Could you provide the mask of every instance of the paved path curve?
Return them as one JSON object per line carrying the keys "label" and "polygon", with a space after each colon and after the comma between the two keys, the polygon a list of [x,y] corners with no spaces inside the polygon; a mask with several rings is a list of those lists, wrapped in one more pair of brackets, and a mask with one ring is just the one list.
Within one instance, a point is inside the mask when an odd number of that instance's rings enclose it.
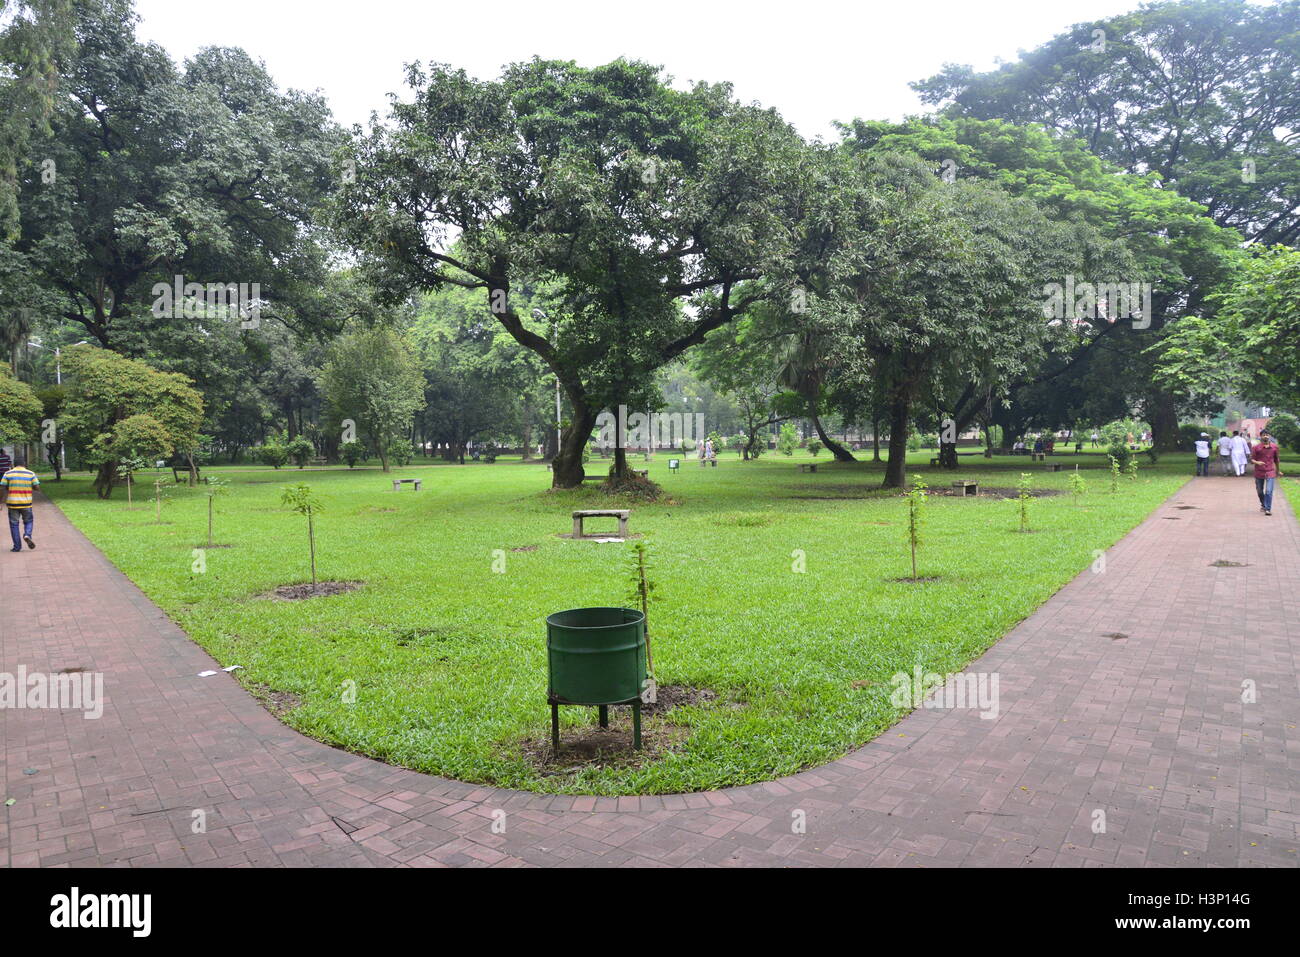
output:
{"label": "paved path curve", "polygon": [[[469,785],[389,767],[312,741],[280,724],[227,675],[195,677],[215,664],[104,558],[52,505],[38,504],[39,549],[18,555],[0,551],[0,672],[55,672],[72,667],[105,674],[106,709],[98,721],[72,711],[0,709],[0,775],[13,806],[0,807],[0,864],[15,866],[752,865],[1297,866],[1300,844],[1300,525],[1284,501],[1270,520],[1258,513],[1248,481],[1217,478],[1192,481],[1108,553],[1104,573],[1084,572],[970,667],[1000,676],[1001,716],[984,721],[975,710],[918,710],[871,744],[830,765],[773,782],[722,791],[663,797],[598,798],[542,796]],[[191,833],[196,808],[206,815],[206,834]],[[1242,687],[1253,680],[1258,703],[1242,704]],[[1247,567],[1212,567],[1216,560],[1247,563]]]}

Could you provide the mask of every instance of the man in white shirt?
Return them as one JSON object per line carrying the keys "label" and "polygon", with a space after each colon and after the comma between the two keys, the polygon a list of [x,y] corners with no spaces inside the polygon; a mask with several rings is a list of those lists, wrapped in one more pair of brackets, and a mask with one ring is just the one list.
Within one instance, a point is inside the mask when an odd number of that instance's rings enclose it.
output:
{"label": "man in white shirt", "polygon": [[1217,442],[1221,468],[1221,475],[1227,476],[1231,474],[1232,464],[1231,451],[1232,453],[1232,441],[1226,432],[1221,432]]}
{"label": "man in white shirt", "polygon": [[1250,444],[1239,431],[1234,431],[1231,441],[1231,456],[1235,474],[1240,477],[1245,474],[1246,467],[1250,458]]}
{"label": "man in white shirt", "polygon": [[1210,455],[1210,443],[1208,433],[1202,432],[1199,440],[1195,441],[1196,463],[1196,475],[1208,477],[1209,473]]}

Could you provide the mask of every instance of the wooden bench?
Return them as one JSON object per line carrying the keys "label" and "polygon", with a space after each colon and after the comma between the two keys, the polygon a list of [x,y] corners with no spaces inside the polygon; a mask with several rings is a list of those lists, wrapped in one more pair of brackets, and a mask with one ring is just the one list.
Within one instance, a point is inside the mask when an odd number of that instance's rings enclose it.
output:
{"label": "wooden bench", "polygon": [[618,519],[618,537],[625,539],[628,535],[628,520],[631,510],[623,509],[595,509],[593,510],[576,510],[572,512],[573,526],[572,534],[575,539],[584,537],[584,519],[594,517],[614,517]]}
{"label": "wooden bench", "polygon": [[798,465],[799,472],[817,472],[817,463],[802,463]]}
{"label": "wooden bench", "polygon": [[415,491],[420,491],[422,486],[422,479],[394,479],[393,482],[393,491],[396,492],[400,491],[400,486],[405,483],[413,484]]}
{"label": "wooden bench", "polygon": [[978,493],[978,486],[977,482],[970,480],[961,480],[952,482],[953,489],[961,489],[962,496],[976,496]]}

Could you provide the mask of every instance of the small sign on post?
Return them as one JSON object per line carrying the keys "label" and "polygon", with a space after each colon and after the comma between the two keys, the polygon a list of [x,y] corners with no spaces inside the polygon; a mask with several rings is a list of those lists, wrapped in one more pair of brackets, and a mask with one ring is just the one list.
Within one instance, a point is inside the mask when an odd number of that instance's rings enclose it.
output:
{"label": "small sign on post", "polygon": [[680,465],[680,460],[675,458],[670,459],[668,464],[671,471],[675,471],[679,469]]}

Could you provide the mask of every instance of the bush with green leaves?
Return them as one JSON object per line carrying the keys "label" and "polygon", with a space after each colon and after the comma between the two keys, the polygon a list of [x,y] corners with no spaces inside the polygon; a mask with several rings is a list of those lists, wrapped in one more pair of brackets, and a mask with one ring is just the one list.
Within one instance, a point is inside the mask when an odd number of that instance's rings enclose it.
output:
{"label": "bush with green leaves", "polygon": [[1288,413],[1282,412],[1274,415],[1268,425],[1268,430],[1279,445],[1300,454],[1300,419]]}
{"label": "bush with green leaves", "polygon": [[299,434],[283,445],[287,458],[292,460],[300,470],[315,456],[316,450],[314,445],[306,436]]}
{"label": "bush with green leaves", "polygon": [[807,443],[806,448],[815,458],[824,447],[822,442],[817,439],[811,439]]}
{"label": "bush with green leaves", "polygon": [[286,446],[280,440],[278,436],[273,436],[264,443],[251,449],[250,454],[253,459],[265,465],[269,465],[278,470],[288,462],[289,456]]}
{"label": "bush with green leaves", "polygon": [[1110,477],[1109,486],[1110,493],[1117,493],[1119,488],[1119,479],[1122,472],[1122,467],[1115,454],[1108,455],[1109,463],[1109,473]]}
{"label": "bush with green leaves", "polygon": [[1198,423],[1183,423],[1178,430],[1178,448],[1182,451],[1194,451],[1196,442],[1201,438],[1202,433],[1208,431],[1205,426]]}
{"label": "bush with green leaves", "polygon": [[1117,461],[1121,470],[1126,469],[1130,461],[1134,457],[1132,451],[1125,445],[1121,442],[1113,445],[1108,450],[1108,454],[1110,458]]}
{"label": "bush with green leaves", "polygon": [[361,442],[355,441],[351,441],[342,444],[339,449],[340,458],[352,469],[357,464],[365,459],[365,447]]}
{"label": "bush with green leaves", "polygon": [[777,443],[778,451],[787,456],[792,456],[798,447],[799,437],[795,426],[788,422],[781,425]]}

